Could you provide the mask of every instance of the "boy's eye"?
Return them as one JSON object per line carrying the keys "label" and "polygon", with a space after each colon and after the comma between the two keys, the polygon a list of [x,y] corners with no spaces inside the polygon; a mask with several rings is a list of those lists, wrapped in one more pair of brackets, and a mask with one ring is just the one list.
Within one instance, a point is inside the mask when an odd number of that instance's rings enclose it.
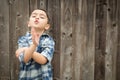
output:
{"label": "boy's eye", "polygon": [[40,16],[41,19],[44,19],[44,16]]}
{"label": "boy's eye", "polygon": [[31,17],[35,17],[37,16],[33,16]]}
{"label": "boy's eye", "polygon": [[32,15],[33,18],[37,16],[36,15]]}

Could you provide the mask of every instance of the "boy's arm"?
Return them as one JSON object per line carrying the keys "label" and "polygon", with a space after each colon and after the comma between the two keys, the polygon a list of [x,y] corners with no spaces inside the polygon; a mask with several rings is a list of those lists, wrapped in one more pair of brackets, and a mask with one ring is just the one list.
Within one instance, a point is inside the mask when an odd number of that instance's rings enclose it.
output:
{"label": "boy's arm", "polygon": [[34,52],[35,51],[38,44],[37,45],[36,39],[38,39],[38,37],[36,37],[36,31],[35,33],[34,28],[31,28],[31,32],[32,40],[33,44],[29,45],[31,46],[27,48],[24,53],[24,62],[26,63],[31,59]]}
{"label": "boy's arm", "polygon": [[44,42],[40,42],[43,44],[41,44],[42,52],[38,50],[40,50],[39,46],[37,51],[33,53],[32,57],[34,60],[36,62],[40,64],[46,64],[47,62],[51,62],[53,56],[54,50],[54,45],[55,45],[54,41],[50,38],[47,38],[42,41]]}
{"label": "boy's arm", "polygon": [[32,44],[31,46],[25,49],[24,54],[24,62],[26,63],[31,59],[34,52],[36,48],[36,45]]}
{"label": "boy's arm", "polygon": [[40,64],[46,64],[48,60],[46,60],[48,59],[39,53],[38,52],[34,52],[32,56],[32,57],[34,60],[36,62]]}

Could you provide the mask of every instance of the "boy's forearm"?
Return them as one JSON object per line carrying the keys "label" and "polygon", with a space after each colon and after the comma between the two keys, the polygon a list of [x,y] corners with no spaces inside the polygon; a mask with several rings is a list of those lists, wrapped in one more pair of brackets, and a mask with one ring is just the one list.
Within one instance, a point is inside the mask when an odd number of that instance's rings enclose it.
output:
{"label": "boy's forearm", "polygon": [[35,52],[34,52],[32,56],[32,57],[34,60],[36,62],[40,64],[46,64],[47,62],[47,58],[40,54],[41,53]]}
{"label": "boy's forearm", "polygon": [[24,62],[27,63],[31,58],[36,48],[36,45],[32,44],[29,48],[25,49],[24,56]]}

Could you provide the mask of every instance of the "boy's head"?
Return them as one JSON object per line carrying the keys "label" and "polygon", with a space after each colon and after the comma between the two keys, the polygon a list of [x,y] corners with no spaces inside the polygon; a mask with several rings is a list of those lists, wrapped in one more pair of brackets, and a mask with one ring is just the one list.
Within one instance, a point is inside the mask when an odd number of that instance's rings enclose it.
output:
{"label": "boy's head", "polygon": [[37,9],[32,12],[28,22],[28,27],[32,27],[36,28],[40,30],[48,30],[50,26],[49,19],[48,15],[45,10],[39,9]]}

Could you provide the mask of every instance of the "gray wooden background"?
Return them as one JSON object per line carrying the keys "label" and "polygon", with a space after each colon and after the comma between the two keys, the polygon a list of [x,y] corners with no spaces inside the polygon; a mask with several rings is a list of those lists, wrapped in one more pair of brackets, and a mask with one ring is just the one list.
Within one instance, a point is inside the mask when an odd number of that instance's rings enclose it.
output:
{"label": "gray wooden background", "polygon": [[16,58],[15,55],[15,51],[17,48],[17,41],[19,37],[19,36],[24,35],[27,30],[28,30],[27,26],[27,22],[29,18],[30,13],[35,9],[38,8],[46,9],[52,21],[51,28],[49,32],[53,37],[54,38],[56,43],[55,50],[54,58],[52,62],[53,66],[54,74],[54,80],[120,80],[120,25],[120,0],[0,0],[0,80],[17,80],[18,78],[19,66],[19,62]]}

